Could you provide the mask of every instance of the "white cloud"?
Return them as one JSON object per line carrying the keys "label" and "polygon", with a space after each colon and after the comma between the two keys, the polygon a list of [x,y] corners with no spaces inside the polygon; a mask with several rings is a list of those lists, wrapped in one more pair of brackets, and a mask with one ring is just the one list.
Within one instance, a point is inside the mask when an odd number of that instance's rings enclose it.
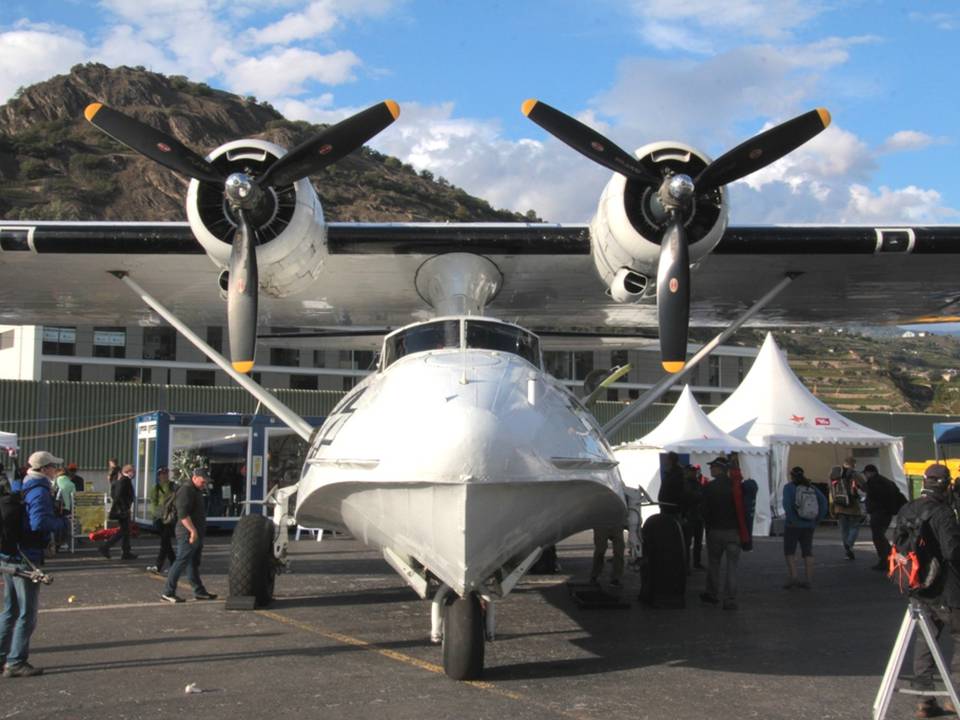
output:
{"label": "white cloud", "polygon": [[392,0],[313,0],[302,10],[288,13],[278,21],[258,30],[251,30],[249,36],[252,41],[262,44],[283,44],[315,38],[327,33],[349,18],[382,16],[396,3]]}
{"label": "white cloud", "polygon": [[259,57],[249,57],[225,69],[223,73],[227,79],[231,89],[237,92],[256,95],[265,98],[287,95],[296,95],[303,91],[305,84],[310,81],[331,85],[341,84],[354,79],[354,71],[362,62],[353,52],[344,50],[326,54],[295,48],[277,50]]}
{"label": "white cloud", "polygon": [[887,153],[922,149],[930,145],[938,142],[935,138],[923,132],[911,130],[903,130],[895,133],[886,139],[879,149],[879,152]]}
{"label": "white cloud", "polygon": [[87,59],[89,50],[81,36],[74,32],[45,25],[35,25],[20,23],[15,29],[0,34],[0,104],[13,95],[18,88],[46,80],[54,75],[68,72],[70,67]]}

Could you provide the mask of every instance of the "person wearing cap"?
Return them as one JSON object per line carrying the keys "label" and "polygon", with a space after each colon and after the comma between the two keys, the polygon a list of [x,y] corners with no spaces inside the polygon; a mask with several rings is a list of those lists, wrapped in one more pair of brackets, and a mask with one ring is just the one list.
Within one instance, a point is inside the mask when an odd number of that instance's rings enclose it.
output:
{"label": "person wearing cap", "polygon": [[169,522],[164,522],[163,516],[166,499],[177,490],[177,486],[170,479],[168,467],[162,466],[156,470],[157,481],[151,492],[150,499],[154,521],[154,527],[159,536],[160,544],[156,564],[146,568],[148,572],[161,574],[166,560],[172,565],[176,556],[173,546],[176,520]]}
{"label": "person wearing cap", "polygon": [[76,463],[72,462],[67,464],[66,469],[67,474],[73,483],[76,491],[79,492],[84,492],[85,483],[85,479],[77,473],[78,467]]}
{"label": "person wearing cap", "polygon": [[[783,487],[782,504],[785,515],[783,545],[788,577],[783,587],[789,589],[796,586],[805,589],[810,589],[813,575],[813,537],[816,526],[826,517],[828,510],[828,501],[820,490],[816,488],[806,476],[802,467],[796,466],[790,471],[790,482]],[[816,518],[804,518],[799,515],[797,505],[797,492],[800,487],[808,487],[815,492],[818,506],[818,514]],[[795,556],[798,543],[804,563],[804,580],[797,582],[796,561]]]}
{"label": "person wearing cap", "polygon": [[200,600],[213,600],[218,596],[207,591],[200,576],[200,565],[206,526],[206,515],[203,490],[210,482],[210,477],[206,468],[196,468],[192,471],[191,482],[183,484],[176,492],[177,521],[175,530],[177,543],[176,556],[167,575],[167,580],[161,595],[162,600],[172,603],[181,603],[185,600],[176,594],[177,584],[181,575],[185,573],[193,589],[194,598]]}
{"label": "person wearing cap", "polygon": [[720,567],[726,556],[726,568],[723,585],[723,609],[737,610],[737,567],[743,544],[742,529],[746,525],[741,489],[735,486],[729,475],[729,462],[726,457],[720,456],[708,463],[712,480],[704,489],[702,510],[706,529],[708,564],[706,588],[699,598],[705,603],[716,604],[720,603]]}
{"label": "person wearing cap", "polygon": [[119,523],[120,531],[101,544],[98,550],[105,558],[110,559],[110,548],[118,542],[121,542],[122,553],[120,558],[128,561],[139,557],[131,551],[130,534],[130,525],[132,514],[132,506],[135,498],[134,494],[133,479],[135,475],[135,470],[132,464],[126,464],[121,468],[120,473],[113,482],[110,489],[112,502],[109,517]]}
{"label": "person wearing cap", "polygon": [[[64,529],[69,521],[67,517],[57,517],[54,512],[51,484],[63,460],[46,451],[37,451],[29,456],[27,472],[20,488],[26,519],[26,523],[19,547],[3,547],[0,558],[6,562],[42,565],[44,561],[44,550],[49,543],[51,535]],[[36,627],[39,607],[39,584],[26,579],[4,574],[5,589],[3,610],[0,614],[0,663],[3,667],[3,678],[29,677],[42,674],[43,668],[32,666],[28,661],[31,637]]]}
{"label": "person wearing cap", "polygon": [[[942,582],[934,583],[933,588],[915,596],[935,628],[937,640],[943,650],[942,636],[944,627],[948,627],[953,647],[960,650],[960,526],[948,502],[947,493],[950,482],[949,470],[943,465],[935,463],[925,469],[921,497],[903,506],[898,514],[898,531],[920,520],[925,520],[937,541],[940,553],[938,559],[946,572]],[[916,632],[914,646],[914,687],[921,690],[932,689],[938,673],[935,662],[922,633]],[[940,706],[935,696],[922,698],[916,709],[916,718],[928,718],[954,714],[956,710],[949,701]],[[950,673],[955,685],[960,681],[960,652],[954,650],[950,659],[944,651],[944,659],[950,663]]]}
{"label": "person wearing cap", "polygon": [[886,534],[893,518],[907,501],[903,494],[892,480],[881,475],[875,465],[867,464],[863,471],[866,496],[866,510],[869,516],[872,540],[878,556],[878,562],[870,568],[877,571],[887,571],[891,546]]}

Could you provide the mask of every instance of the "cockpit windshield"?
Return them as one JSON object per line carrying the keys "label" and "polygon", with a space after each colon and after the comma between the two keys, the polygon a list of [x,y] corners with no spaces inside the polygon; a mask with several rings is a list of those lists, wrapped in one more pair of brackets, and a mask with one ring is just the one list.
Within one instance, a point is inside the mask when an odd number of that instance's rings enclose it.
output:
{"label": "cockpit windshield", "polygon": [[541,367],[539,340],[536,336],[522,328],[497,322],[467,319],[463,320],[453,319],[424,323],[401,330],[385,340],[382,368],[386,368],[406,355],[419,352],[460,347],[460,332],[462,323],[466,328],[466,348],[484,349],[509,353],[522,357],[537,368]]}
{"label": "cockpit windshield", "polygon": [[399,359],[408,354],[430,350],[460,347],[460,320],[442,320],[414,326],[401,331],[385,340],[383,368],[387,367]]}
{"label": "cockpit windshield", "polygon": [[540,368],[540,354],[539,341],[536,336],[520,327],[496,323],[472,320],[466,320],[466,348],[480,348],[506,352],[522,357],[536,367]]}

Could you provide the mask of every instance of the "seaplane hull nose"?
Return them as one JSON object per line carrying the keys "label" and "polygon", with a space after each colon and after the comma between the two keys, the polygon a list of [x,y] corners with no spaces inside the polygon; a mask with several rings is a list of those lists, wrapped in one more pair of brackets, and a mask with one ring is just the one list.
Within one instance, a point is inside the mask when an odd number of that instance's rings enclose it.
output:
{"label": "seaplane hull nose", "polygon": [[385,548],[414,560],[460,594],[475,590],[507,563],[518,562],[534,550],[590,527],[624,522],[625,508],[622,485],[612,453],[593,420],[562,387],[521,360],[500,354],[452,354],[411,358],[370,384],[361,402],[349,404],[349,418],[332,417],[326,422],[337,432],[321,433],[300,483],[297,514],[299,523],[342,526],[369,545]]}

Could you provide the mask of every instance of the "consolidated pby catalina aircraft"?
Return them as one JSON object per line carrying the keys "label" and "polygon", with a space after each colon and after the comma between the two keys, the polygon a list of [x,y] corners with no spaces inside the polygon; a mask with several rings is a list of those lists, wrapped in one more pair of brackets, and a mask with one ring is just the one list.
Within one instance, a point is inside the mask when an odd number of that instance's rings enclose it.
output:
{"label": "consolidated pby catalina aircraft", "polygon": [[[259,138],[230,141],[203,158],[170,136],[96,102],[85,115],[95,126],[131,148],[190,178],[186,223],[0,222],[0,322],[14,324],[128,324],[166,319],[310,444],[298,484],[273,491],[274,516],[245,515],[233,534],[229,583],[231,594],[269,603],[277,570],[286,562],[287,527],[294,523],[343,529],[377,549],[422,598],[433,597],[431,639],[442,641],[444,670],[455,679],[477,678],[482,672],[485,640],[494,636],[494,602],[507,595],[545,547],[581,530],[624,521],[624,489],[604,430],[567,388],[544,372],[540,338],[522,326],[611,334],[659,326],[662,361],[667,372],[685,372],[688,324],[734,328],[751,318],[758,325],[901,321],[951,314],[960,294],[944,266],[960,249],[960,227],[729,226],[725,185],[786,155],[828,126],[828,112],[817,109],[769,129],[714,160],[681,142],[656,142],[628,154],[595,131],[541,101],[527,100],[521,109],[530,119],[585,156],[613,170],[591,225],[456,223],[327,223],[308,176],[357,148],[399,116],[397,104],[387,100],[337,124],[289,152]],[[333,336],[383,331],[378,369],[345,396],[319,428],[314,428],[245,375],[254,367],[258,322]],[[232,364],[191,332],[189,325],[221,324],[226,300]],[[145,303],[123,302],[121,281]]]}

